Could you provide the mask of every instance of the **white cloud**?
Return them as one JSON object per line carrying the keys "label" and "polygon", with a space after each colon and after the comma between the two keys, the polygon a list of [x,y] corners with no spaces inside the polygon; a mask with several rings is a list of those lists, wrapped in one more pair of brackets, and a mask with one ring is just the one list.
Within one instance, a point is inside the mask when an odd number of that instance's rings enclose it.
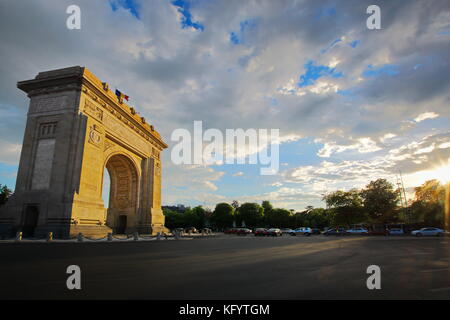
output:
{"label": "white cloud", "polygon": [[[359,138],[357,142],[353,144],[347,145],[342,145],[336,144],[332,142],[325,142],[324,145],[316,154],[320,157],[329,157],[333,154],[340,153],[351,150],[356,150],[360,153],[366,153],[375,152],[383,149],[377,145],[375,141],[368,137],[363,138]],[[316,141],[320,142],[320,139]]]}
{"label": "white cloud", "polygon": [[397,136],[397,135],[392,133],[388,133],[386,134],[380,138],[380,140],[382,143],[386,142],[386,141],[391,139]]}
{"label": "white cloud", "polygon": [[6,163],[9,164],[18,164],[19,159],[22,146],[21,144],[15,144],[4,140],[0,140],[0,162]]}
{"label": "white cloud", "polygon": [[416,122],[420,122],[428,119],[432,119],[440,116],[437,113],[433,112],[426,112],[418,115],[414,120]]}

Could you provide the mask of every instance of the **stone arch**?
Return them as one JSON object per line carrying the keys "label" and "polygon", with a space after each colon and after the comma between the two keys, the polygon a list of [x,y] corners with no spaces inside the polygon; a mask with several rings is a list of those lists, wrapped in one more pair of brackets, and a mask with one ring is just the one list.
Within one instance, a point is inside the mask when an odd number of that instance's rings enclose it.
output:
{"label": "stone arch", "polygon": [[[77,66],[39,73],[34,79],[19,82],[17,86],[31,97],[14,195],[0,212],[0,234],[9,233],[13,234],[25,225],[38,237],[52,231],[56,237],[74,237],[80,233],[93,237],[103,237],[115,229],[120,221],[127,224],[126,231],[155,234],[164,230],[164,217],[161,206],[161,165],[160,152],[168,146],[152,125],[111,90],[106,82],[100,80],[85,67]],[[106,210],[102,196],[103,179],[105,166],[109,171],[112,182],[111,207]]]}
{"label": "stone arch", "polygon": [[[139,187],[139,172],[133,160],[123,153],[112,153],[106,160],[104,166],[108,171],[110,178],[110,186],[109,203],[106,220],[106,225],[111,228],[116,232],[120,229],[120,231],[134,229],[137,221],[137,215]],[[122,216],[126,216],[127,225],[125,228],[122,224]]]}

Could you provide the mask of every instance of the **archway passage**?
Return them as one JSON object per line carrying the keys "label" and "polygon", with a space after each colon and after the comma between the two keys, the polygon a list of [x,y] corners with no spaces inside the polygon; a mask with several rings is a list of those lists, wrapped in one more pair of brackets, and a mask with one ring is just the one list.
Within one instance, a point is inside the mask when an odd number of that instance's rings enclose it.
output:
{"label": "archway passage", "polygon": [[116,228],[116,233],[119,234],[124,234],[126,233],[127,223],[127,216],[125,215],[119,215],[118,220],[118,222]]}
{"label": "archway passage", "polygon": [[129,222],[136,222],[137,199],[138,185],[138,176],[137,171],[132,161],[127,156],[120,154],[112,156],[106,163],[106,168],[109,174],[110,180],[109,203],[107,211],[107,225],[116,233],[126,233],[128,228],[133,226]]}
{"label": "archway passage", "polygon": [[26,207],[22,230],[23,234],[23,237],[30,237],[34,236],[35,230],[37,226],[38,222],[39,214],[39,210],[38,206],[32,205],[30,205]]}

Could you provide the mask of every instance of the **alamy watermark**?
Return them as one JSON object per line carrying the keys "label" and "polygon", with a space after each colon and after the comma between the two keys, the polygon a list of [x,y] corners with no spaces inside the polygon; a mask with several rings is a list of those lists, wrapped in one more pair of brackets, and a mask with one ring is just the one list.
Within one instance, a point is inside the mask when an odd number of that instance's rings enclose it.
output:
{"label": "alamy watermark", "polygon": [[371,275],[367,278],[366,283],[366,285],[369,290],[375,290],[373,289],[380,290],[381,288],[381,268],[377,265],[371,265],[367,267],[366,273]]}
{"label": "alamy watermark", "polygon": [[66,285],[69,290],[81,290],[81,270],[79,266],[77,265],[69,265],[66,270],[66,273],[70,275],[67,279],[66,281]]}
{"label": "alamy watermark", "polygon": [[381,10],[379,6],[377,5],[370,5],[369,7],[368,5],[366,12],[368,14],[372,14],[367,18],[366,22],[366,25],[369,30],[377,30],[381,29]]}
{"label": "alamy watermark", "polygon": [[81,29],[81,10],[79,6],[75,5],[71,5],[67,7],[66,12],[69,15],[66,21],[66,27],[70,30],[74,30],[74,29],[78,30]]}
{"label": "alamy watermark", "polygon": [[225,134],[218,129],[211,128],[203,131],[203,121],[194,121],[193,129],[193,133],[184,128],[180,128],[173,131],[171,135],[171,140],[178,143],[172,147],[171,159],[174,164],[220,165],[223,164],[259,164],[266,167],[260,167],[260,175],[273,175],[277,173],[279,169],[279,129],[226,129]]}

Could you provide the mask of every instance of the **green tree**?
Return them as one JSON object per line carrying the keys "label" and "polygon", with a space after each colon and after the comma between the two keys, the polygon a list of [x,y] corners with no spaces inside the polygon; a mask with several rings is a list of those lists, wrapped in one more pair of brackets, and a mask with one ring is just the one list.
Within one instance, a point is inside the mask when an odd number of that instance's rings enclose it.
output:
{"label": "green tree", "polygon": [[409,208],[411,213],[410,222],[420,224],[440,227],[444,226],[445,195],[445,187],[440,184],[438,180],[428,180],[420,186],[415,188],[415,199]]}
{"label": "green tree", "polygon": [[334,192],[324,195],[323,199],[332,212],[332,224],[337,226],[340,225],[344,225],[349,226],[353,224],[359,223],[364,221],[365,217],[363,213],[362,206],[362,200],[359,191],[355,189],[350,189],[352,190],[346,191],[338,190]]}
{"label": "green tree", "polygon": [[192,220],[193,226],[197,228],[197,229],[201,229],[205,227],[206,223],[206,212],[204,208],[200,205],[201,206],[197,206],[192,209]]}
{"label": "green tree", "polygon": [[220,203],[216,205],[215,209],[212,214],[211,218],[212,222],[217,228],[222,229],[229,227],[231,227],[234,219],[234,209],[230,204],[226,203]]}
{"label": "green tree", "polygon": [[313,208],[307,214],[309,222],[307,226],[315,228],[321,228],[327,227],[331,225],[333,221],[333,217],[330,212],[330,211],[323,208]]}
{"label": "green tree", "polygon": [[250,227],[255,227],[261,225],[262,222],[263,224],[264,211],[263,207],[256,203],[245,203],[240,206],[239,211],[242,220],[245,221],[246,225]]}
{"label": "green tree", "polygon": [[165,217],[165,226],[170,229],[178,228],[183,227],[182,215],[179,213],[175,211],[165,208],[163,208],[163,213]]}
{"label": "green tree", "polygon": [[289,226],[290,222],[291,213],[289,210],[278,208],[274,209],[272,209],[266,214],[265,212],[266,223],[271,227],[276,227],[280,228]]}
{"label": "green tree", "polygon": [[12,193],[12,191],[5,185],[1,185],[0,183],[0,206],[4,205],[5,204]]}
{"label": "green tree", "polygon": [[431,202],[445,202],[445,187],[441,185],[438,180],[432,179],[434,180],[429,180],[424,183],[420,186],[415,188],[415,197],[416,201],[422,201],[430,203]]}
{"label": "green tree", "polygon": [[372,181],[361,191],[361,196],[363,200],[364,209],[368,214],[371,221],[377,223],[386,223],[392,220],[399,199],[399,193],[394,188],[392,184],[385,179],[379,179]]}
{"label": "green tree", "polygon": [[238,201],[237,200],[233,200],[231,206],[235,209],[233,210],[237,211],[239,207],[240,206]]}
{"label": "green tree", "polygon": [[271,222],[267,220],[271,215],[271,211],[273,210],[273,205],[267,200],[263,200],[261,206],[263,207],[264,221],[266,225],[271,225]]}
{"label": "green tree", "polygon": [[273,209],[273,205],[269,202],[271,201],[266,200],[264,201],[262,201],[262,206],[264,210],[264,214],[265,214],[272,210]]}

